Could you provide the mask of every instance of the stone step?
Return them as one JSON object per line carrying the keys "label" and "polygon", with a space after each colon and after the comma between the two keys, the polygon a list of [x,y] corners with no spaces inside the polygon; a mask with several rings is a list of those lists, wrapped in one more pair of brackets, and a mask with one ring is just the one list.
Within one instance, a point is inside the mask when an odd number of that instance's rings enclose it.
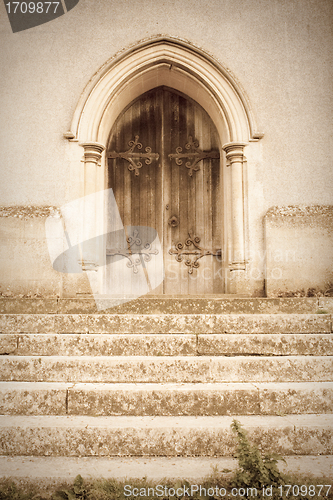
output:
{"label": "stone step", "polygon": [[203,334],[197,336],[197,352],[201,355],[222,355],[227,356],[250,355],[277,356],[329,356],[333,355],[333,335],[329,334],[277,334],[240,334],[236,335],[228,334]]}
{"label": "stone step", "polygon": [[87,356],[155,356],[222,355],[227,356],[250,355],[295,355],[333,356],[333,335],[327,334],[201,334],[194,335],[188,334],[56,334],[0,334],[0,354],[10,354],[20,356],[50,356],[54,355],[63,356]]}
{"label": "stone step", "polygon": [[[232,456],[236,450],[236,439],[230,428],[233,418],[228,416],[216,417],[138,417],[42,416],[0,416],[0,455],[25,456],[199,456]],[[250,440],[259,445],[264,453],[271,452],[287,455],[333,454],[333,424],[331,415],[290,415],[285,417],[267,416],[235,416],[249,433]]]}
{"label": "stone step", "polygon": [[146,297],[119,306],[107,312],[97,312],[93,299],[9,299],[0,299],[0,361],[3,381],[0,385],[0,455],[68,456],[229,456],[235,452],[236,440],[230,429],[233,414],[249,430],[250,438],[265,450],[284,454],[333,454],[333,337],[332,332],[333,300],[324,298],[298,299],[253,299],[206,296],[188,298]]}
{"label": "stone step", "polygon": [[261,383],[171,384],[132,384],[90,384],[6,382],[0,385],[0,414],[5,415],[45,415],[136,416],[180,416],[255,415],[320,414],[333,413],[333,383]]}
{"label": "stone step", "polygon": [[16,333],[132,333],[136,334],[149,333],[190,333],[194,334],[211,333],[231,333],[235,334],[258,333],[332,333],[332,318],[330,314],[2,314],[0,318],[0,332],[9,334]]}
{"label": "stone step", "polygon": [[[189,487],[184,481],[189,481],[196,493],[203,481],[210,477],[230,477],[230,471],[235,471],[238,467],[238,460],[233,457],[104,457],[54,457],[0,456],[0,477],[9,478],[21,486],[27,481],[37,484],[39,488],[50,489],[52,493],[57,489],[63,489],[63,482],[73,483],[77,475],[81,475],[85,480],[97,480],[102,477],[106,479],[126,480],[127,484],[133,489],[137,479],[145,477],[150,481],[156,481],[164,487],[169,479],[172,486],[180,487],[176,481],[181,480],[181,487]],[[333,456],[323,455],[319,456],[307,455],[299,455],[297,456],[284,456],[282,460],[278,460],[278,468],[281,472],[298,475],[298,477],[333,478]],[[211,484],[215,489],[216,481],[212,480]],[[324,490],[324,494],[328,491],[329,485]]]}
{"label": "stone step", "polygon": [[189,383],[200,382],[204,383],[231,382],[328,382],[332,381],[333,363],[333,357],[305,356],[241,356],[233,357],[217,356],[213,357],[203,356],[170,357],[156,356],[117,356],[113,357],[103,356],[1,356],[0,361],[2,381],[53,382],[86,382],[90,383],[99,382],[122,382]]}
{"label": "stone step", "polygon": [[[50,356],[54,355],[63,356],[73,355],[76,356],[84,355],[97,356],[131,356],[135,355],[148,356],[171,356],[180,355],[184,356],[197,354],[197,339],[196,335],[186,334],[143,334],[139,335],[129,334],[23,334],[19,335],[11,334],[2,334],[0,337],[0,353],[13,354],[23,356]],[[326,341],[323,338],[324,345],[329,348]],[[323,334],[325,335],[330,339],[330,335]]]}
{"label": "stone step", "polygon": [[[321,310],[333,313],[333,297],[317,297],[255,298],[221,295],[211,295],[186,297],[182,296],[176,297],[164,296],[147,296],[126,302],[111,309],[101,310],[101,313],[110,312],[119,314],[130,313],[150,314],[181,313],[185,314],[198,313],[220,314],[241,313],[257,314],[266,313],[272,314],[281,313],[300,313],[313,314]],[[35,314],[90,314],[98,312],[94,298],[32,298],[6,297],[0,296],[0,314],[22,313]],[[99,298],[99,303],[104,300]]]}

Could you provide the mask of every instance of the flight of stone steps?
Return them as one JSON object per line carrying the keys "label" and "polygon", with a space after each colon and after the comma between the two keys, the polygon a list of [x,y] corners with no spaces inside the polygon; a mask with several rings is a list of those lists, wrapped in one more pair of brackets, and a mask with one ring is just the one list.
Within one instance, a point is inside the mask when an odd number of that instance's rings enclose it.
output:
{"label": "flight of stone steps", "polygon": [[237,447],[230,426],[234,417],[249,431],[250,438],[265,452],[275,452],[285,455],[333,455],[333,338],[332,334],[333,298],[290,298],[286,299],[206,297],[188,298],[146,297],[97,313],[93,299],[0,299],[1,378],[0,389],[0,456],[61,456],[65,457],[114,456],[170,456],[195,457],[232,456]]}

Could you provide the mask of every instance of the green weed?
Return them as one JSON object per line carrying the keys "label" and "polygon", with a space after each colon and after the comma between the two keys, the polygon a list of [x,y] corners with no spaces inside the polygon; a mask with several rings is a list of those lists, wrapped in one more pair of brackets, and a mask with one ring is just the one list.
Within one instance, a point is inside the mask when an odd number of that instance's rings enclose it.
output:
{"label": "green weed", "polygon": [[275,487],[286,484],[286,478],[278,469],[277,464],[278,460],[284,460],[277,454],[267,454],[263,456],[256,445],[250,443],[246,432],[238,421],[234,420],[231,426],[237,437],[238,444],[236,456],[238,460],[239,467],[235,472],[232,482],[233,486],[238,487],[258,488],[262,492],[262,488],[268,485]]}

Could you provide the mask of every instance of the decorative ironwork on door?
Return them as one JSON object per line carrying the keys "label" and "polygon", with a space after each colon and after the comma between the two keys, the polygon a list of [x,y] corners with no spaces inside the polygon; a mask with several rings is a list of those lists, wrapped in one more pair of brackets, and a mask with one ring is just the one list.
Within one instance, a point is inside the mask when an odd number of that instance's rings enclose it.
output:
{"label": "decorative ironwork on door", "polygon": [[197,140],[193,140],[192,136],[189,136],[188,143],[186,143],[185,148],[189,152],[182,153],[183,149],[182,147],[176,147],[176,154],[170,154],[167,156],[171,159],[175,159],[176,164],[180,166],[183,164],[183,159],[186,158],[190,159],[185,164],[186,168],[190,170],[188,173],[191,178],[193,176],[193,172],[197,172],[201,167],[197,164],[202,160],[208,158],[212,159],[216,159],[220,158],[219,153],[214,151],[206,152],[202,151],[199,147],[199,143]]}
{"label": "decorative ironwork on door", "polygon": [[[217,250],[214,252],[210,250],[206,250],[198,245],[201,240],[198,236],[192,237],[189,232],[189,238],[186,238],[185,245],[180,242],[175,245],[175,249],[170,249],[168,254],[175,255],[178,262],[182,262],[186,256],[185,265],[189,267],[188,273],[193,275],[193,269],[197,269],[200,265],[199,261],[202,257],[210,255],[213,256],[221,256],[221,250]],[[195,248],[192,249],[188,249],[191,245]],[[194,256],[193,260],[189,255],[190,256]]]}
{"label": "decorative ironwork on door", "polygon": [[151,164],[153,159],[158,161],[159,157],[159,153],[152,153],[152,148],[147,146],[145,149],[145,152],[134,152],[136,147],[140,151],[143,147],[142,143],[138,142],[140,137],[137,134],[133,140],[129,141],[128,145],[131,147],[125,152],[112,152],[108,153],[107,157],[113,159],[117,158],[121,158],[129,162],[128,169],[130,171],[135,171],[135,176],[139,176],[139,170],[143,165],[140,159],[144,159],[147,165]]}
{"label": "decorative ironwork on door", "polygon": [[[133,234],[126,239],[128,246],[125,248],[107,249],[106,254],[108,256],[122,256],[128,259],[127,267],[132,268],[134,273],[137,274],[138,272],[138,268],[140,265],[144,265],[144,262],[148,262],[152,260],[152,255],[156,255],[159,253],[158,249],[153,249],[151,243],[148,242],[142,245],[142,240],[140,237],[138,230],[134,230]],[[136,250],[133,249],[133,246],[140,247]]]}

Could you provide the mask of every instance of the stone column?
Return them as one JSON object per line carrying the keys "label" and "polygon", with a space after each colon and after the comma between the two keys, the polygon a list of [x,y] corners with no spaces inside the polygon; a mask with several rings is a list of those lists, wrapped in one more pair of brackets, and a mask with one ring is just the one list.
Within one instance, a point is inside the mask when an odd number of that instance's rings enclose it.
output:
{"label": "stone column", "polygon": [[231,168],[231,218],[232,250],[229,263],[230,277],[230,293],[246,293],[247,289],[246,282],[246,268],[245,245],[245,238],[244,203],[243,174],[243,164],[245,160],[243,149],[247,145],[244,143],[235,142],[226,144],[221,148],[226,152],[227,166]]}
{"label": "stone column", "polygon": [[100,223],[103,218],[99,212],[101,205],[100,193],[94,197],[94,193],[99,192],[98,179],[98,170],[101,166],[102,153],[105,149],[104,145],[93,142],[88,142],[79,144],[84,148],[84,155],[83,159],[84,165],[84,197],[82,206],[83,214],[82,242],[82,253],[83,263],[82,268],[86,271],[93,271],[98,269],[98,263],[101,257],[102,245],[97,236],[102,234]]}
{"label": "stone column", "polygon": [[84,149],[84,188],[84,196],[96,192],[97,184],[97,167],[101,167],[101,162],[102,154],[105,149],[105,146],[101,144],[93,142],[89,142],[85,143],[79,143]]}

